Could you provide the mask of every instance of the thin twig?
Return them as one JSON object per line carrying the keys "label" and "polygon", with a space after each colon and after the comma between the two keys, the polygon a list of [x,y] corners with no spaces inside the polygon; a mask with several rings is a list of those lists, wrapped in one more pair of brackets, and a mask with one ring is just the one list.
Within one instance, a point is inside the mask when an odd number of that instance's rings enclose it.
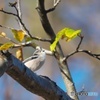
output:
{"label": "thin twig", "polygon": [[[16,7],[16,3],[9,3],[11,7],[14,7],[17,13],[17,14],[11,13],[11,12],[4,11],[3,9],[0,10],[2,12],[6,14],[9,14],[14,16],[17,17],[21,25],[23,26],[23,28],[25,29],[28,34],[32,39],[39,40],[39,41],[44,41],[44,42],[51,42],[51,40],[50,39],[42,39],[42,38],[35,37],[30,34],[29,30],[26,28],[25,24],[23,22],[20,15],[21,14],[20,10],[18,10],[18,8]],[[1,24],[0,27],[9,28],[9,27],[2,26]],[[19,0],[18,0],[19,1]],[[19,2],[18,3],[19,3]]]}
{"label": "thin twig", "polygon": [[76,50],[69,54],[65,57],[64,56],[63,61],[67,60],[69,57],[79,52],[79,49],[82,43],[84,37],[81,35],[79,35],[80,39],[80,41],[76,49]]}
{"label": "thin twig", "polygon": [[[20,2],[21,4],[20,0],[17,0],[17,5],[15,6],[14,7],[16,11],[18,16],[22,19],[21,9],[20,5],[21,7]],[[23,29],[23,27],[19,20],[17,20],[20,27],[20,29],[24,30]]]}
{"label": "thin twig", "polygon": [[49,42],[50,44],[51,40],[52,39],[43,39],[39,37],[33,37],[32,35],[32,39],[33,39],[45,42]]}
{"label": "thin twig", "polygon": [[[41,41],[44,42],[49,42],[50,44],[51,40],[52,39],[42,39],[41,37],[37,37],[33,36],[31,38],[35,40]],[[13,28],[6,26],[0,25],[0,27],[12,30]]]}
{"label": "thin twig", "polygon": [[54,11],[55,9],[61,1],[62,0],[54,0],[54,3],[53,8],[51,8],[47,10],[46,9],[46,13],[48,13]]}
{"label": "thin twig", "polygon": [[81,39],[76,49],[76,51],[78,51],[80,47],[84,37],[80,35],[79,34],[80,39]]}
{"label": "thin twig", "polygon": [[77,52],[83,52],[91,56],[92,57],[96,58],[96,59],[100,60],[100,56],[99,58],[100,54],[94,54],[90,51],[86,50],[80,50]]}
{"label": "thin twig", "polygon": [[77,53],[82,52],[83,52],[91,56],[92,57],[96,58],[96,59],[100,60],[100,54],[94,54],[90,51],[86,50],[81,50],[79,49],[81,45],[83,40],[83,36],[79,35],[81,36],[79,36],[81,39],[76,49],[76,50],[69,54],[65,57],[64,57],[62,61],[64,61],[68,59],[70,57]]}
{"label": "thin twig", "polygon": [[[12,15],[16,17],[17,17],[21,24],[24,28],[30,37],[33,39],[45,42],[51,42],[51,39],[44,39],[37,37],[32,36],[29,31],[26,27],[24,23],[22,21],[21,17],[19,16],[19,12],[17,8],[16,7],[16,2],[14,3],[9,3],[12,8],[13,6],[16,10],[17,14],[11,13],[12,12],[8,12],[4,10],[2,9],[4,8],[0,9],[0,11],[6,14]],[[7,26],[0,25],[0,27],[11,29],[10,27],[5,27]]]}
{"label": "thin twig", "polygon": [[94,54],[90,51],[86,50],[78,50],[76,51],[75,51],[69,54],[65,57],[64,57],[62,61],[64,61],[68,59],[70,57],[77,53],[82,52],[87,54],[91,56],[92,57],[96,58],[96,59],[100,60],[100,54]]}
{"label": "thin twig", "polygon": [[17,17],[17,15],[13,13],[9,12],[3,10],[3,9],[4,8],[0,9],[0,11],[6,14],[12,15],[16,17]]}
{"label": "thin twig", "polygon": [[66,60],[73,55],[79,52],[77,51],[75,51],[67,55],[64,59],[65,60]]}
{"label": "thin twig", "polygon": [[61,1],[62,0],[54,0],[54,5],[55,9],[57,6]]}
{"label": "thin twig", "polygon": [[[25,47],[29,47],[30,46],[34,48],[36,48],[36,45],[30,41],[31,42],[22,43],[16,44],[12,47],[15,48],[20,48],[21,46]],[[52,56],[53,54],[54,53],[49,50],[43,48],[44,51],[45,49],[46,54]]]}
{"label": "thin twig", "polygon": [[18,14],[20,17],[21,18],[22,18],[21,7],[21,0],[17,0],[17,4]]}
{"label": "thin twig", "polygon": [[11,29],[12,31],[13,28],[6,26],[0,25],[0,27],[8,29]]}
{"label": "thin twig", "polygon": [[0,11],[6,14],[12,15],[18,18],[23,27],[29,36],[32,38],[32,36],[29,31],[26,27],[21,18],[16,14],[10,12],[4,11],[2,8]]}

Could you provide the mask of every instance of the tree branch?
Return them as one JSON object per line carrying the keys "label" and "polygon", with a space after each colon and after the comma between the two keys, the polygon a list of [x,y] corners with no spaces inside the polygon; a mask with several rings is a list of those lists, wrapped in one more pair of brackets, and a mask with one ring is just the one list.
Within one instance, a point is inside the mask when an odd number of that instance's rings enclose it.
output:
{"label": "tree branch", "polygon": [[55,9],[61,1],[62,0],[54,0],[54,3],[53,8],[51,8],[47,10],[46,9],[46,13],[48,13],[54,11]]}
{"label": "tree branch", "polygon": [[[70,97],[76,100],[78,100],[78,96],[77,95],[73,95],[72,97],[71,93],[74,92],[76,93],[76,91],[72,78],[69,70],[68,65],[66,61],[62,62],[62,60],[64,56],[62,49],[59,43],[58,43],[56,52],[54,54],[55,57],[58,62],[58,63],[60,66],[59,67],[61,71],[62,76],[64,80],[66,88],[67,88],[68,94]],[[47,16],[47,11],[45,10],[44,1],[45,0],[38,0],[38,3],[37,8],[36,8],[39,14],[42,25],[47,34],[49,35],[52,41],[51,44],[53,42],[55,38],[55,34],[51,26]],[[56,0],[59,1],[61,0]]]}
{"label": "tree branch", "polygon": [[21,0],[17,0],[17,4],[18,14],[20,17],[21,18],[22,18],[21,7]]}
{"label": "tree branch", "polygon": [[51,26],[47,16],[46,13],[46,11],[44,5],[44,0],[38,0],[38,3],[36,8],[40,16],[40,19],[43,27],[46,33],[51,37],[52,41],[54,40],[55,36],[55,34]]}
{"label": "tree branch", "polygon": [[80,47],[84,37],[80,35],[79,34],[80,40],[80,41],[76,49],[76,51],[78,51]]}
{"label": "tree branch", "polygon": [[[36,48],[36,44],[35,44],[30,41],[31,42],[29,42],[24,43],[16,44],[11,48],[18,48],[22,46],[23,47],[30,47],[28,46],[35,48]],[[53,52],[50,51],[46,49],[42,48],[44,51],[45,49],[46,54],[52,56],[53,56]]]}
{"label": "tree branch", "polygon": [[[27,28],[23,22],[19,15],[18,14],[17,16],[18,12],[17,10],[17,14],[16,14],[9,12],[6,11],[2,9],[0,9],[0,11],[6,14],[11,15],[12,15],[18,18],[19,21],[29,36],[32,37],[32,36]],[[15,7],[17,5],[14,5],[10,7]],[[10,4],[11,6],[11,3]]]}
{"label": "tree branch", "polygon": [[79,38],[80,36],[80,41],[75,51],[69,54],[65,57],[64,56],[63,61],[67,60],[68,58],[75,54],[79,52],[79,49],[83,40],[84,37],[80,35]]}
{"label": "tree branch", "polygon": [[4,10],[2,9],[4,8],[0,9],[0,11],[6,14],[12,15],[16,17],[17,15],[11,12],[8,12]]}
{"label": "tree branch", "polygon": [[96,58],[96,59],[100,60],[100,54],[94,54],[90,51],[86,50],[80,50],[77,52],[83,52],[91,56],[92,57]]}
{"label": "tree branch", "polygon": [[[21,6],[21,0],[17,0],[17,6],[15,6],[16,12],[17,10],[17,15],[22,19]],[[18,21],[19,25],[22,30],[23,28],[23,27],[19,20]]]}
{"label": "tree branch", "polygon": [[[7,68],[6,73],[9,75],[19,83],[25,88],[29,91],[33,93],[43,97],[44,99],[49,100],[73,100],[71,99],[70,98],[66,93],[56,85],[56,83],[52,81],[52,80],[45,76],[41,76],[37,75],[34,73],[29,69],[21,62],[18,59],[8,52],[4,53],[4,51],[2,55],[5,56],[5,57],[7,61],[7,64],[4,66]],[[0,62],[0,68],[3,66],[5,65],[2,65]],[[2,60],[3,64],[5,61],[5,60]],[[3,57],[0,57],[0,59],[3,59]],[[0,70],[1,73],[1,69]]]}
{"label": "tree branch", "polygon": [[69,54],[65,57],[64,56],[63,61],[67,60],[67,59],[77,53],[82,52],[87,54],[92,57],[97,59],[100,60],[100,54],[95,54],[88,50],[83,50],[79,49],[83,40],[83,36],[80,36],[81,39],[76,49],[76,50]]}
{"label": "tree branch", "polygon": [[[30,38],[40,41],[45,42],[49,42],[50,44],[51,40],[52,39],[45,39],[47,38],[44,39],[40,37],[31,36],[33,37]],[[5,28],[12,30],[13,28],[1,25],[0,26],[0,27]],[[10,38],[8,39],[11,41],[12,41]],[[13,40],[13,42],[14,42],[14,41]]]}

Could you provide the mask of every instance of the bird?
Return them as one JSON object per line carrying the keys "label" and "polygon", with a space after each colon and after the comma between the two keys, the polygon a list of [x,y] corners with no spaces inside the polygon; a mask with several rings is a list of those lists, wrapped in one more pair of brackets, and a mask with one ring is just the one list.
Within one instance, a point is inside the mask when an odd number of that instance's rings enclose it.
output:
{"label": "bird", "polygon": [[35,71],[36,71],[42,67],[45,61],[46,57],[46,53],[44,49],[39,46],[37,46],[35,51],[32,56],[31,56],[27,58],[23,61],[24,65],[30,69],[30,70],[34,72]]}

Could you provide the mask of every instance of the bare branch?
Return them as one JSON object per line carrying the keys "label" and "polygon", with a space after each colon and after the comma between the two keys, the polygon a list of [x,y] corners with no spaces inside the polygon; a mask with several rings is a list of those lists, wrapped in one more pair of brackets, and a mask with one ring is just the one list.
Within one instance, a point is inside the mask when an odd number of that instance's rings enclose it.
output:
{"label": "bare branch", "polygon": [[64,61],[68,59],[70,57],[77,53],[82,52],[87,54],[94,58],[98,59],[99,61],[100,59],[100,54],[94,54],[90,51],[86,50],[77,50],[69,54],[65,57],[64,57],[62,61]]}
{"label": "bare branch", "polygon": [[49,42],[50,44],[51,40],[52,39],[43,39],[40,37],[36,37],[32,36],[32,40],[33,39],[45,42]]}
{"label": "bare branch", "polygon": [[55,9],[61,1],[62,0],[54,0],[54,4],[53,8],[51,8],[47,10],[46,9],[46,13],[48,13],[54,11]]}
{"label": "bare branch", "polygon": [[14,3],[10,3],[9,1],[9,6],[13,7],[16,6],[17,2],[15,1]]}
{"label": "bare branch", "polygon": [[[60,87],[59,88],[55,82],[54,82],[49,78],[45,76],[41,76],[37,75],[29,69],[20,61],[18,59],[8,52],[4,53],[3,51],[3,56],[5,56],[7,61],[6,62],[8,64],[5,64],[5,61],[6,60],[2,60],[3,64],[4,63],[7,68],[7,69],[6,73],[12,77],[14,79],[26,89],[31,92],[38,95],[43,97],[44,99],[49,100],[72,100]],[[4,65],[3,66],[0,62],[0,67],[1,69]],[[2,58],[0,58],[0,59],[4,59]]]}
{"label": "bare branch", "polygon": [[[13,7],[17,10],[16,11],[18,16],[22,19],[21,6],[21,0],[17,0],[17,5]],[[23,27],[19,20],[17,20],[21,29],[23,29]]]}
{"label": "bare branch", "polygon": [[[76,90],[72,79],[68,66],[68,65],[66,61],[62,62],[62,59],[64,56],[62,49],[59,43],[58,44],[56,49],[56,53],[55,51],[54,55],[60,66],[58,67],[63,70],[61,72],[61,73],[63,77],[65,84],[65,85],[67,89],[68,95],[72,98],[76,100],[79,100],[77,95],[72,96],[71,93],[71,92],[75,92],[76,94]],[[45,0],[38,0],[38,5],[37,10],[40,16],[40,19],[43,27],[46,32],[50,37],[52,41],[51,44],[54,40],[56,35],[55,35],[54,31],[51,26],[47,16],[47,11],[45,10],[44,1]],[[69,80],[68,78],[69,76]]]}
{"label": "bare branch", "polygon": [[[26,47],[30,46],[31,47],[36,48],[36,44],[35,44],[30,41],[30,42],[23,43],[17,44],[14,45],[13,48],[18,48],[22,46],[22,47]],[[44,51],[45,49],[46,54],[52,56],[53,56],[53,52],[52,52],[49,50],[43,48]]]}
{"label": "bare branch", "polygon": [[55,35],[54,30],[53,30],[51,25],[50,24],[50,23],[46,14],[46,11],[44,5],[44,0],[38,0],[38,4],[36,8],[40,16],[40,19],[43,27],[45,31],[50,37],[52,39],[52,43],[55,37]]}
{"label": "bare branch", "polygon": [[80,39],[81,39],[76,49],[76,51],[78,51],[80,47],[84,37],[80,35],[79,34]]}
{"label": "bare branch", "polygon": [[96,58],[96,59],[100,60],[100,54],[94,54],[90,51],[86,50],[78,50],[78,52],[83,52],[91,56],[92,57]]}
{"label": "bare branch", "polygon": [[62,1],[60,0],[54,0],[54,7],[58,7],[56,6]]}
{"label": "bare branch", "polygon": [[21,18],[22,18],[21,7],[21,0],[17,0],[17,4],[18,14],[20,17]]}
{"label": "bare branch", "polygon": [[[17,14],[11,13],[11,12],[4,11],[2,8],[0,11],[6,14],[9,14],[12,15],[18,18],[19,23],[21,23],[22,26],[23,26],[27,33],[28,33],[29,36],[31,37],[32,39],[39,40],[39,41],[43,41],[43,42],[51,42],[51,40],[50,39],[43,39],[38,37],[35,37],[31,35],[28,29],[26,28],[25,24],[22,21],[20,13],[21,14],[20,10],[17,9],[17,7],[16,7],[16,3],[10,3],[10,6],[13,7],[16,9]],[[1,24],[0,27],[8,28],[9,29],[9,27],[3,26]],[[19,1],[19,0],[18,0]],[[18,3],[19,3],[19,2]]]}
{"label": "bare branch", "polygon": [[4,8],[0,9],[0,11],[6,14],[12,15],[16,17],[17,17],[17,15],[13,13],[9,12],[3,10],[3,9]]}
{"label": "bare branch", "polygon": [[[30,38],[40,41],[45,42],[49,42],[50,44],[51,40],[52,39],[42,39],[41,37],[37,37],[33,36]],[[10,29],[12,30],[13,28],[6,26],[0,25],[0,27]],[[11,40],[10,37],[9,40]],[[27,34],[26,33],[26,35],[27,35]]]}
{"label": "bare branch", "polygon": [[0,27],[8,29],[13,29],[11,27],[0,25]]}
{"label": "bare branch", "polygon": [[79,49],[83,40],[84,37],[81,35],[79,36],[81,39],[76,49],[76,50],[69,54],[65,57],[64,57],[62,61],[65,61],[70,57],[77,53],[82,52],[83,52],[91,56],[92,57],[96,58],[96,59],[100,60],[100,54],[94,54],[90,51],[86,50],[81,50]]}
{"label": "bare branch", "polygon": [[77,47],[76,46],[76,50],[69,54],[65,57],[64,57],[62,61],[64,62],[65,61],[70,57],[75,54],[79,52],[79,49],[82,43],[84,37],[80,34],[79,37],[80,37],[80,41]]}
{"label": "bare branch", "polygon": [[[15,14],[10,12],[4,11],[2,8],[0,11],[6,14],[11,15],[12,15],[18,18],[19,21],[29,36],[32,37],[32,36],[29,31],[26,27],[22,20],[18,14],[18,11],[17,14]],[[16,8],[14,4],[13,6],[10,6]],[[11,4],[10,3],[10,5],[11,5]]]}

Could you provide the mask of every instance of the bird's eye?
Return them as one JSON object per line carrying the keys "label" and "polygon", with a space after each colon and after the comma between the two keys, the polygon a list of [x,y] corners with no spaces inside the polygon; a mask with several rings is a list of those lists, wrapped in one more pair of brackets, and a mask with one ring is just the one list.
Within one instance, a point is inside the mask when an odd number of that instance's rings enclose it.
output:
{"label": "bird's eye", "polygon": [[42,52],[45,52],[45,50],[42,50]]}

